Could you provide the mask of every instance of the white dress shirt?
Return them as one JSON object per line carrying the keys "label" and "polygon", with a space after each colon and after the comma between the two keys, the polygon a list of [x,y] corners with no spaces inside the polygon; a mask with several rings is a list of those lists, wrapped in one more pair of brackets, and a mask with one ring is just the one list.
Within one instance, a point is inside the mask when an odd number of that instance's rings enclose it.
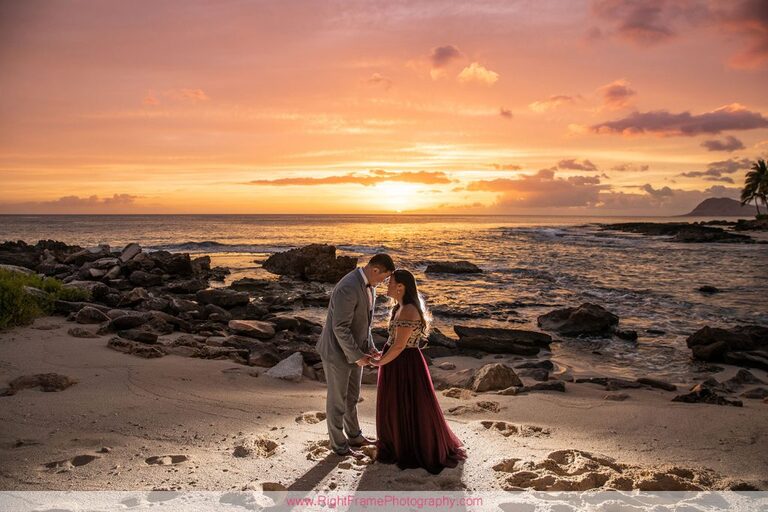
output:
{"label": "white dress shirt", "polygon": [[[373,307],[373,287],[369,288],[366,286],[367,295],[368,295],[369,304],[369,308],[372,309]],[[358,270],[362,276],[364,281],[365,285],[368,285],[369,283],[368,279],[363,270],[361,267],[358,267]]]}

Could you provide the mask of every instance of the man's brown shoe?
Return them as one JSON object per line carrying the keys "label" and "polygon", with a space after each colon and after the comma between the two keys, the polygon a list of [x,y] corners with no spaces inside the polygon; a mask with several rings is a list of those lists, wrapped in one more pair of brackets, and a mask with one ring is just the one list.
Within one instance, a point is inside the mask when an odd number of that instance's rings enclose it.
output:
{"label": "man's brown shoe", "polygon": [[362,435],[358,436],[358,437],[348,440],[349,446],[354,447],[359,447],[371,445],[375,444],[375,440],[372,440]]}
{"label": "man's brown shoe", "polygon": [[347,450],[343,452],[339,452],[335,450],[332,452],[339,456],[344,457],[350,456],[356,458],[360,458],[364,456],[365,454],[359,450],[354,449],[352,448],[348,448]]}

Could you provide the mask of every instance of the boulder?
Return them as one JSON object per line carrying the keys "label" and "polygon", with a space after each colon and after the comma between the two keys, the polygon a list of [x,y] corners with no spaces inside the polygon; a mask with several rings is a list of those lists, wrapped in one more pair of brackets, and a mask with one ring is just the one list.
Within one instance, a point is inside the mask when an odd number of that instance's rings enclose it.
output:
{"label": "boulder", "polygon": [[691,392],[675,396],[671,401],[690,403],[701,403],[719,405],[728,405],[741,407],[743,406],[743,402],[739,400],[732,400],[717,394],[717,392],[710,387],[699,384],[693,388]]}
{"label": "boulder", "polygon": [[118,336],[122,338],[146,344],[152,345],[157,344],[158,340],[158,335],[148,331],[140,329],[130,329],[123,331],[118,331]]}
{"label": "boulder", "polygon": [[30,275],[34,275],[35,273],[33,270],[25,267],[14,265],[4,264],[0,264],[0,270],[4,270],[10,272],[25,274]]}
{"label": "boulder", "polygon": [[119,305],[124,306],[132,306],[140,303],[150,298],[150,294],[142,287],[137,287],[127,292],[120,295]]}
{"label": "boulder", "polygon": [[270,368],[278,364],[280,360],[278,353],[274,348],[267,344],[261,344],[251,349],[249,354],[248,363],[249,365],[254,366]]}
{"label": "boulder", "polygon": [[143,314],[130,312],[130,313],[119,316],[112,319],[107,326],[107,330],[112,331],[118,331],[131,329],[137,327],[146,323],[150,318],[147,314]]}
{"label": "boulder", "polygon": [[537,322],[538,326],[545,330],[552,331],[568,336],[593,335],[603,335],[611,333],[617,327],[619,320],[618,316],[595,304],[585,303],[575,308],[571,307],[552,311],[538,317]]}
{"label": "boulder", "polygon": [[174,281],[167,284],[165,290],[172,293],[183,294],[191,294],[204,289],[208,288],[208,283],[202,279],[192,278],[194,279],[189,279]]}
{"label": "boulder", "polygon": [[145,287],[158,286],[162,284],[162,276],[140,270],[136,270],[131,273],[129,277],[129,281],[133,284],[137,286]]}
{"label": "boulder", "polygon": [[762,387],[756,387],[744,392],[740,396],[745,398],[752,399],[765,399],[768,395],[768,388]]}
{"label": "boulder", "polygon": [[425,273],[438,273],[459,274],[478,273],[482,273],[482,269],[470,262],[462,260],[463,261],[447,262],[435,262],[428,264]]}
{"label": "boulder", "polygon": [[490,363],[480,368],[475,374],[472,383],[472,390],[476,392],[480,392],[505,389],[511,386],[522,386],[520,379],[512,368],[502,363]]}
{"label": "boulder", "polygon": [[149,256],[156,266],[168,274],[183,276],[193,276],[194,270],[189,253],[172,253],[162,250],[149,253]]}
{"label": "boulder", "polygon": [[453,388],[460,388],[469,389],[473,383],[474,370],[470,369],[466,369],[454,372],[441,372],[431,375],[434,387],[438,390]]}
{"label": "boulder", "polygon": [[[457,341],[449,337],[443,333],[437,328],[432,328],[428,336],[428,345],[432,347],[437,346],[447,347],[448,348],[453,349],[457,348]],[[385,331],[384,335],[385,339],[388,335]]]}
{"label": "boulder", "polygon": [[357,258],[346,256],[336,256],[336,247],[324,244],[312,244],[307,246],[271,255],[263,264],[263,268],[272,273],[280,275],[285,275],[307,281],[316,281],[334,283],[338,281],[346,274],[357,267]]}
{"label": "boulder", "polygon": [[768,327],[756,325],[745,325],[727,329],[705,326],[687,338],[686,343],[691,350],[694,359],[712,362],[720,362],[742,366],[758,368],[768,371]]}
{"label": "boulder", "polygon": [[468,327],[457,325],[453,329],[459,337],[457,344],[458,348],[468,350],[480,350],[485,352],[494,353],[526,355],[537,355],[541,347],[547,349],[552,340],[550,335],[533,331],[514,329]]}
{"label": "boulder", "polygon": [[92,262],[105,257],[111,257],[110,247],[107,245],[100,245],[98,246],[84,249],[69,255],[64,259],[63,263],[68,264],[72,264],[80,266],[87,262]]}
{"label": "boulder", "polygon": [[189,300],[176,297],[170,297],[169,307],[171,311],[177,314],[184,312],[189,312],[198,310],[200,306],[197,302]]}
{"label": "boulder", "polygon": [[296,382],[301,381],[304,371],[304,361],[302,355],[299,353],[294,353],[265,372],[266,375],[275,378]]}
{"label": "boulder", "polygon": [[157,345],[149,345],[115,336],[116,337],[111,338],[107,344],[108,347],[121,352],[145,358],[156,358],[166,356],[166,351],[164,347]]}
{"label": "boulder", "polygon": [[196,293],[196,300],[202,304],[212,304],[227,309],[242,305],[248,304],[250,300],[248,293],[224,288],[215,288],[211,289],[201,290]]}
{"label": "boulder", "polygon": [[75,322],[82,324],[97,324],[111,320],[105,313],[100,310],[90,306],[86,306],[78,311],[75,316]]}
{"label": "boulder", "polygon": [[135,243],[129,243],[121,252],[119,259],[121,263],[125,264],[139,254],[142,250],[139,244]]}
{"label": "boulder", "polygon": [[272,339],[275,335],[275,325],[271,323],[255,320],[231,320],[228,324],[229,329],[239,334],[259,339]]}

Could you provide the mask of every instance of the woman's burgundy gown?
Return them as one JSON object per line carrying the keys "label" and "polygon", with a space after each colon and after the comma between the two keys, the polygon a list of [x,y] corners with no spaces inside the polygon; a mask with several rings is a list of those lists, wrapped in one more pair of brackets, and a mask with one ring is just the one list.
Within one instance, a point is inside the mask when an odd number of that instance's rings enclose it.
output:
{"label": "woman's burgundy gown", "polygon": [[377,438],[377,462],[394,463],[401,469],[422,467],[434,475],[440,473],[444,467],[456,467],[459,461],[466,459],[466,454],[459,439],[450,429],[446,422],[435,393],[428,367],[418,345],[419,340],[422,336],[421,321],[394,320],[390,324],[388,342],[384,349],[385,354],[394,342],[395,326],[415,327],[404,349],[394,360],[380,367],[378,373],[376,416]]}

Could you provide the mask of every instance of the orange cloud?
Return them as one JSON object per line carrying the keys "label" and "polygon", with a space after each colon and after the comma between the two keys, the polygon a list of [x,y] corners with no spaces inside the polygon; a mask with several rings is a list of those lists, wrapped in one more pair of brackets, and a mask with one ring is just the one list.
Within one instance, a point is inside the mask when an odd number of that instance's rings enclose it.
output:
{"label": "orange cloud", "polygon": [[499,80],[499,74],[490,70],[476,62],[472,62],[469,66],[465,67],[459,74],[457,78],[461,83],[470,83],[475,82],[490,86]]}
{"label": "orange cloud", "polygon": [[543,169],[532,175],[522,175],[514,179],[502,178],[490,180],[480,180],[469,183],[466,189],[472,191],[501,192],[496,206],[509,207],[572,207],[595,206],[599,201],[599,191],[610,189],[609,185],[600,185],[600,178],[596,176],[572,176],[565,178],[556,177],[554,169]]}
{"label": "orange cloud", "polygon": [[532,102],[528,106],[530,109],[536,112],[544,112],[555,109],[561,106],[574,103],[576,99],[574,96],[564,95],[552,95],[546,99]]}
{"label": "orange cloud", "polygon": [[401,182],[425,184],[446,184],[454,182],[443,172],[418,171],[412,172],[402,172],[379,170],[372,170],[367,174],[351,173],[339,176],[329,176],[317,178],[307,177],[283,178],[268,180],[253,180],[246,183],[251,185],[274,186],[306,186],[352,184],[370,186],[385,182]]}
{"label": "orange cloud", "polygon": [[629,87],[629,82],[623,79],[620,79],[599,88],[598,90],[603,97],[605,107],[614,110],[625,108],[630,105],[630,98],[637,94],[636,92]]}
{"label": "orange cloud", "polygon": [[15,203],[0,203],[0,212],[19,213],[76,213],[80,212],[91,213],[114,213],[118,210],[131,212],[136,200],[142,196],[115,193],[110,197],[99,198],[96,194],[82,198],[76,195],[64,196],[54,200],[44,201],[31,201]]}

